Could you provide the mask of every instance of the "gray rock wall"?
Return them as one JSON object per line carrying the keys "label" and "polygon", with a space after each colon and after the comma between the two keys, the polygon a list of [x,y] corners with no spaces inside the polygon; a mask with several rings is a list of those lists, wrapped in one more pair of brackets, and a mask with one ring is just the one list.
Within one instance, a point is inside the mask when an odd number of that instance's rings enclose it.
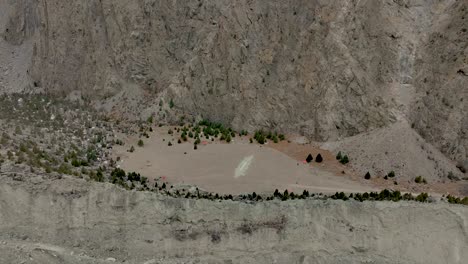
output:
{"label": "gray rock wall", "polygon": [[63,95],[78,91],[86,97],[122,105],[116,109],[137,113],[157,112],[159,99],[174,100],[177,109],[230,124],[238,129],[268,128],[288,132],[299,132],[316,140],[333,140],[385,126],[399,119],[408,119],[426,139],[437,146],[453,159],[463,161],[467,154],[467,63],[466,58],[467,36],[466,27],[467,1],[382,0],[378,1],[323,1],[317,0],[275,1],[196,1],[140,0],[132,1],[98,0],[84,1],[58,0],[33,0],[5,1],[0,2],[5,13],[0,22],[1,46],[26,46],[31,53],[24,82],[16,83],[15,71],[8,71],[9,80],[2,89],[10,91],[13,84],[18,90],[28,82],[30,90],[44,90]]}

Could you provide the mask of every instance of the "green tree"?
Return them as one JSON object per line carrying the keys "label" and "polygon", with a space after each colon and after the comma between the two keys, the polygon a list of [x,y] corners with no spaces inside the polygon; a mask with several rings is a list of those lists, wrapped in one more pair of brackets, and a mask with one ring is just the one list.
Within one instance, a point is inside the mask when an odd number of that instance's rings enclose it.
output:
{"label": "green tree", "polygon": [[323,160],[323,159],[320,153],[319,153],[316,158],[315,160],[317,163],[321,163]]}
{"label": "green tree", "polygon": [[138,146],[141,147],[145,146],[144,145],[144,143],[142,139],[141,138],[138,142]]}
{"label": "green tree", "polygon": [[370,172],[368,172],[366,173],[364,178],[367,180],[369,180],[371,177]]}

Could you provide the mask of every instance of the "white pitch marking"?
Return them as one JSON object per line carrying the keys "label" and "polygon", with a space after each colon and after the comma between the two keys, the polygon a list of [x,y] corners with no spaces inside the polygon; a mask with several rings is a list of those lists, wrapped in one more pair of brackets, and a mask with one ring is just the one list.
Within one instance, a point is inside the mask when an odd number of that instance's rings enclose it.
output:
{"label": "white pitch marking", "polygon": [[235,171],[235,173],[234,178],[238,178],[246,175],[247,172],[251,164],[254,159],[254,156],[252,155],[247,157],[246,157],[240,162]]}

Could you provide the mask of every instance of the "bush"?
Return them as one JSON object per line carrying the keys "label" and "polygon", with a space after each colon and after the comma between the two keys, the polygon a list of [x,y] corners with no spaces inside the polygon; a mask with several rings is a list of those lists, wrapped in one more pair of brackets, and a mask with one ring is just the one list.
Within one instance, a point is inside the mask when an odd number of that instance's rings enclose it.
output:
{"label": "bush", "polygon": [[115,168],[111,173],[111,182],[115,184],[118,183],[118,184],[122,184],[124,182],[124,178],[126,174],[124,170],[119,168]]}
{"label": "bush", "polygon": [[366,173],[364,178],[367,180],[369,180],[371,177],[370,173],[368,172]]}
{"label": "bush", "polygon": [[429,197],[427,193],[422,193],[418,195],[415,199],[416,201],[421,202],[426,202],[428,201],[428,197]]}
{"label": "bush", "polygon": [[173,130],[171,129],[169,129],[168,132],[168,134],[172,135],[173,134]]}
{"label": "bush", "polygon": [[340,163],[345,164],[349,163],[349,159],[347,155],[344,155],[340,161]]}
{"label": "bush", "polygon": [[390,171],[387,176],[390,178],[396,177],[395,176],[395,172],[394,171]]}
{"label": "bush", "polygon": [[453,172],[451,170],[448,174],[447,178],[448,176],[448,180],[449,179],[453,181],[459,181],[460,179],[459,177],[455,176]]}
{"label": "bush", "polygon": [[168,145],[168,146],[172,146],[172,144],[169,140]]}
{"label": "bush", "polygon": [[275,134],[273,137],[273,141],[274,143],[278,143],[279,141],[277,136]]}
{"label": "bush", "polygon": [[307,164],[308,163],[312,162],[313,158],[311,154],[309,154],[306,159]]}
{"label": "bush", "polygon": [[266,137],[264,132],[262,131],[264,130],[259,130],[261,131],[256,131],[254,135],[254,139],[260,144],[265,144],[266,142]]}
{"label": "bush", "polygon": [[171,99],[169,103],[169,107],[172,108],[175,106],[174,101],[173,103],[173,99]]}
{"label": "bush", "polygon": [[142,139],[140,139],[137,144],[138,144],[139,147],[143,147],[144,145],[144,143]]}
{"label": "bush", "polygon": [[342,160],[342,155],[340,150],[336,156],[336,159],[340,161]]}
{"label": "bush", "polygon": [[417,176],[415,179],[415,183],[419,184],[422,183],[426,184],[427,183],[426,179],[425,179],[421,176]]}
{"label": "bush", "polygon": [[285,135],[281,134],[279,136],[279,140],[281,141],[285,140]]}
{"label": "bush", "polygon": [[96,174],[96,176],[95,180],[99,182],[103,182],[104,180],[104,176],[101,170],[98,170]]}
{"label": "bush", "polygon": [[129,181],[139,181],[141,180],[141,176],[140,174],[135,172],[130,172],[132,173],[128,173],[127,177]]}
{"label": "bush", "polygon": [[80,167],[81,166],[81,162],[79,160],[75,159],[73,159],[71,163],[72,166],[76,167]]}
{"label": "bush", "polygon": [[132,147],[129,149],[130,154],[131,152],[132,154],[135,150],[134,146],[130,146]]}
{"label": "bush", "polygon": [[320,155],[322,154],[318,154],[315,161],[318,163],[321,163],[323,160],[322,156]]}

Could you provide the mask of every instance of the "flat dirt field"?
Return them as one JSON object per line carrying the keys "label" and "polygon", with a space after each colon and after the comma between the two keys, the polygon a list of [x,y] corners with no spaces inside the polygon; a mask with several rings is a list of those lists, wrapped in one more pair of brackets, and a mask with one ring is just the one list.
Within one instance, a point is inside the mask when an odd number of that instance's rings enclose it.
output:
{"label": "flat dirt field", "polygon": [[[120,157],[119,166],[127,171],[135,171],[151,179],[161,179],[172,184],[183,184],[194,185],[206,190],[226,194],[235,194],[253,192],[261,193],[272,192],[276,189],[301,192],[305,189],[318,193],[334,193],[338,191],[351,192],[361,192],[375,190],[369,185],[352,180],[348,177],[333,172],[337,170],[324,169],[330,161],[330,154],[322,154],[326,160],[322,163],[313,162],[308,164],[271,147],[274,143],[263,145],[249,143],[248,137],[235,137],[230,144],[218,141],[202,141],[197,150],[194,150],[193,139],[181,144],[177,144],[178,134],[168,135],[168,127],[155,129],[148,139],[144,138],[144,147],[137,147],[138,138],[127,138],[125,146],[115,147],[115,157]],[[127,151],[133,145],[136,150],[132,153]],[[167,146],[170,140],[174,146]],[[281,144],[297,144],[284,142]],[[317,152],[312,152],[315,158]]]}

